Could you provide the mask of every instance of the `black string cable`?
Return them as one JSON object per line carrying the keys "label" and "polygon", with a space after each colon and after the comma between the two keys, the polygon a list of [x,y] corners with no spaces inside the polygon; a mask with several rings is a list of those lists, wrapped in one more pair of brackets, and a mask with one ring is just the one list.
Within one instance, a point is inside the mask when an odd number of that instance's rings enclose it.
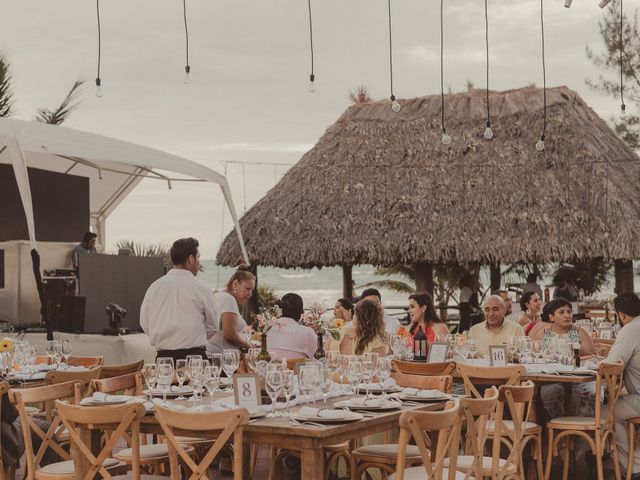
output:
{"label": "black string cable", "polygon": [[486,55],[486,94],[487,116],[486,127],[484,133],[484,137],[488,140],[493,139],[493,133],[491,127],[490,105],[489,100],[489,39],[488,8],[488,0],[484,0],[485,18],[485,33]]}
{"label": "black string cable", "polygon": [[450,143],[451,139],[447,133],[445,126],[445,106],[444,93],[443,70],[444,39],[443,30],[443,6],[444,0],[441,0],[440,5],[440,69],[441,91],[441,121],[442,139],[442,143],[446,145]]}
{"label": "black string cable", "polygon": [[626,108],[624,100],[624,94],[623,71],[623,0],[620,0],[620,26],[619,39],[620,61],[620,89],[621,107],[621,111],[620,116],[622,120],[626,119]]}
{"label": "black string cable", "polygon": [[96,89],[95,94],[98,97],[102,97],[103,94],[101,84],[101,78],[100,74],[101,66],[101,32],[100,13],[100,9],[99,0],[96,0],[97,22],[98,44],[97,70],[97,76],[95,80]]}
{"label": "black string cable", "polygon": [[544,143],[546,135],[547,121],[547,107],[546,84],[546,76],[545,53],[544,17],[543,0],[540,0],[540,8],[541,30],[542,63],[543,77],[543,130],[539,140],[536,144],[536,150],[540,151],[544,150]]}
{"label": "black string cable", "polygon": [[189,38],[187,18],[186,0],[183,0],[183,17],[185,33],[185,44],[186,62],[184,70],[185,72],[185,78],[184,82],[187,84],[190,83],[190,74],[191,68],[189,62]]}
{"label": "black string cable", "polygon": [[313,39],[312,16],[311,4],[311,0],[308,0],[308,5],[309,27],[310,44],[311,72],[309,78],[310,81],[308,89],[310,93],[315,92],[315,87],[314,83],[315,79],[314,68],[314,56]]}
{"label": "black string cable", "polygon": [[388,20],[389,42],[389,55],[390,77],[390,93],[391,91],[390,99],[392,102],[392,110],[396,113],[400,111],[401,107],[394,94],[393,81],[393,60],[392,37],[392,31],[391,8],[391,0],[388,0]]}

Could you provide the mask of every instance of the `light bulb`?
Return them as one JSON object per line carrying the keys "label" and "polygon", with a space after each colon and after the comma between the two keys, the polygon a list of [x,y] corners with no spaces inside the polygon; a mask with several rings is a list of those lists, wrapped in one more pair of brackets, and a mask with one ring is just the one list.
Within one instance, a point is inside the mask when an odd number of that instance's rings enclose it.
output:
{"label": "light bulb", "polygon": [[394,99],[392,103],[392,110],[394,113],[398,113],[401,109],[401,107],[400,103],[396,100]]}
{"label": "light bulb", "polygon": [[184,78],[183,80],[184,84],[188,84],[187,85],[191,83],[190,70],[190,66],[188,65],[186,65],[184,70],[185,72]]}
{"label": "light bulb", "polygon": [[622,120],[626,120],[627,118],[626,108],[625,104],[622,104],[621,107],[620,117]]}
{"label": "light bulb", "polygon": [[312,72],[309,77],[310,83],[309,81],[308,89],[309,93],[314,93],[315,91],[315,87],[314,83],[315,79],[315,76]]}
{"label": "light bulb", "polygon": [[543,151],[545,146],[544,144],[544,140],[542,139],[541,139],[536,143],[535,147],[537,151]]}
{"label": "light bulb", "polygon": [[493,138],[493,134],[492,130],[490,126],[487,126],[484,132],[484,135],[485,139],[490,140]]}
{"label": "light bulb", "polygon": [[95,90],[95,96],[99,98],[103,96],[103,91],[101,85],[101,81],[100,77],[97,77],[95,80],[96,89]]}
{"label": "light bulb", "polygon": [[447,133],[445,130],[442,135],[442,143],[445,145],[449,145],[451,142],[451,138]]}

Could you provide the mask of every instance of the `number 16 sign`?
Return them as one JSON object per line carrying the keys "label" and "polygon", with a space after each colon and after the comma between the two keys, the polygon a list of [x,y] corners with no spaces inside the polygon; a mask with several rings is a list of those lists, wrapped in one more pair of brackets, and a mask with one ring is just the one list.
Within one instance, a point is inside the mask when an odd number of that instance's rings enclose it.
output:
{"label": "number 16 sign", "polygon": [[503,345],[489,345],[490,362],[490,366],[505,366],[507,363],[506,347]]}

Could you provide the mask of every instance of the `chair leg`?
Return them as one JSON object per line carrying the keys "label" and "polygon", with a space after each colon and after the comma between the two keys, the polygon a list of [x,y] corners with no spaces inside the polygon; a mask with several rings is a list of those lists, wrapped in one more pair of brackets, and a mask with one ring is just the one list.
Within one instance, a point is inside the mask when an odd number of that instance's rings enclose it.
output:
{"label": "chair leg", "polygon": [[543,458],[542,445],[542,434],[540,431],[533,439],[534,444],[532,447],[535,456],[537,475],[537,480],[543,480],[544,476],[543,469],[543,461],[542,456]]}
{"label": "chair leg", "polygon": [[627,465],[626,480],[631,480],[633,472],[633,465],[635,445],[635,431],[634,424],[630,423],[627,423],[628,447],[628,454]]}
{"label": "chair leg", "polygon": [[565,449],[563,453],[563,474],[562,479],[564,480],[568,480],[569,465],[570,459],[570,437],[565,437]]}
{"label": "chair leg", "polygon": [[547,438],[548,446],[548,451],[546,467],[545,471],[544,480],[550,480],[551,468],[552,463],[553,459],[553,454],[554,434],[553,429],[549,428],[548,431],[548,440]]}
{"label": "chair leg", "polygon": [[602,456],[604,452],[603,451],[602,445],[597,438],[595,443],[596,447],[596,464],[597,480],[604,480]]}
{"label": "chair leg", "polygon": [[[621,475],[616,446],[615,438],[615,434],[613,433],[609,437],[609,442],[611,446],[612,456],[613,461],[614,465],[614,471],[616,480],[621,480]],[[632,468],[629,469],[632,470]]]}

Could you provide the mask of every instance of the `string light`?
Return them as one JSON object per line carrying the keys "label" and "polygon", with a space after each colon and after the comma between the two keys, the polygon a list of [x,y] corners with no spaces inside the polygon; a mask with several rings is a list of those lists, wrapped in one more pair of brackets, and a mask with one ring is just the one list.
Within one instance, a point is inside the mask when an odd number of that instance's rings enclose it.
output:
{"label": "string light", "polygon": [[96,0],[97,23],[98,43],[97,73],[96,77],[95,82],[96,87],[95,92],[96,97],[102,97],[103,95],[102,85],[100,73],[101,65],[101,34],[100,11],[100,6],[99,1],[101,0]]}
{"label": "string light", "polygon": [[488,0],[484,0],[485,14],[485,32],[486,54],[486,94],[487,116],[486,127],[484,133],[485,139],[490,140],[493,138],[493,132],[491,128],[490,114],[489,91],[489,46],[488,23]]}
{"label": "string light", "polygon": [[311,94],[315,92],[315,88],[314,59],[313,36],[312,19],[311,0],[308,0],[308,5],[309,27],[310,42],[311,64],[311,72],[309,78],[310,82],[309,83],[308,90]]}
{"label": "string light", "polygon": [[185,44],[186,62],[184,70],[185,71],[184,84],[191,84],[191,78],[190,76],[191,68],[189,64],[189,38],[187,18],[186,0],[183,0],[183,17],[185,33]]}
{"label": "string light", "polygon": [[440,5],[440,69],[441,91],[441,125],[442,135],[441,140],[444,145],[450,145],[451,139],[447,132],[445,125],[445,103],[444,96],[443,73],[443,51],[444,53],[443,45],[444,41],[443,32],[443,4],[444,0],[441,0]]}
{"label": "string light", "polygon": [[621,107],[620,118],[625,121],[627,117],[626,108],[624,100],[624,91],[623,68],[623,8],[623,0],[620,0],[620,22],[619,29],[620,27],[619,36],[620,64],[620,89]]}
{"label": "string light", "polygon": [[392,103],[392,112],[398,113],[401,109],[401,105],[396,99],[393,88],[393,67],[392,44],[392,34],[391,11],[391,0],[388,0],[388,18],[389,40],[389,53],[390,75],[390,93],[391,91],[390,99]]}
{"label": "string light", "polygon": [[570,8],[573,0],[565,0],[564,5],[565,8]]}
{"label": "string light", "polygon": [[545,53],[544,19],[543,0],[540,0],[540,8],[541,30],[542,63],[543,77],[543,131],[535,147],[537,151],[543,151],[545,147],[544,140],[545,142],[547,123],[547,109],[546,86],[546,76]]}

